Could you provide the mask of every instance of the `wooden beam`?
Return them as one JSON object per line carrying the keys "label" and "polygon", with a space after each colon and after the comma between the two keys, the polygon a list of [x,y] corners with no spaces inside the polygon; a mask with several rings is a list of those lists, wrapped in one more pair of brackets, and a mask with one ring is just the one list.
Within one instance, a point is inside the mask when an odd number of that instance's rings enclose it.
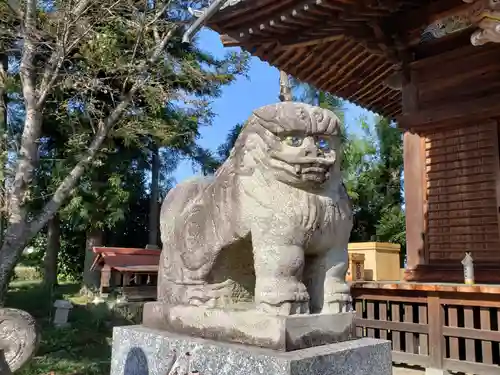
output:
{"label": "wooden beam", "polygon": [[472,5],[463,2],[463,0],[442,0],[440,1],[436,1],[426,6],[420,8],[414,11],[408,12],[404,14],[396,14],[385,21],[384,24],[385,28],[395,34],[402,36],[410,34],[412,31],[422,29],[438,20],[464,10]]}
{"label": "wooden beam", "polygon": [[[414,56],[414,60],[421,60],[434,57],[438,57],[451,51],[457,50],[466,46],[471,46],[470,39],[471,30],[464,30],[462,31],[450,34],[442,38],[433,40],[425,43],[416,45],[411,47],[411,50]],[[479,49],[475,47],[477,51]]]}
{"label": "wooden beam", "polygon": [[[240,47],[245,48],[250,45],[257,45],[264,46],[268,44],[278,43],[274,38],[267,38],[269,37],[262,38],[256,37],[248,39],[241,40],[235,37],[228,34],[221,34],[220,39],[224,47]],[[248,51],[251,52],[253,51]]]}
{"label": "wooden beam", "polygon": [[220,39],[224,47],[242,47],[243,45],[243,43],[235,38],[234,38],[227,34],[222,34],[221,36],[220,34]]}
{"label": "wooden beam", "polygon": [[308,40],[299,40],[294,42],[290,40],[286,41],[281,41],[283,40],[278,41],[281,49],[285,49],[302,47],[315,45],[327,43],[339,40],[345,36],[341,33],[337,34],[326,37],[314,37]]}
{"label": "wooden beam", "polygon": [[406,113],[398,118],[398,122],[399,126],[408,129],[441,124],[439,125],[462,123],[469,121],[476,121],[500,115],[500,94],[490,96],[472,99],[460,103],[454,102],[434,109],[422,110],[412,113]]}

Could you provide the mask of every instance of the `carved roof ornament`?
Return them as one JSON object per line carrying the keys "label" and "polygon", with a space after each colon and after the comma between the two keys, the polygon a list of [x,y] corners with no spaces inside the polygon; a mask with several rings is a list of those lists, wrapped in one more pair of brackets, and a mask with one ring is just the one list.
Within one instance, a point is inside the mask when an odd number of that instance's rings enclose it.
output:
{"label": "carved roof ornament", "polygon": [[461,13],[454,14],[444,18],[436,21],[426,27],[422,33],[421,38],[421,43],[429,42],[435,39],[439,39],[446,36],[463,30],[472,26],[472,24],[469,18],[468,10]]}
{"label": "carved roof ornament", "polygon": [[464,2],[472,4],[470,11],[471,11],[470,16],[471,22],[479,28],[471,36],[471,43],[475,46],[486,44],[487,42],[500,43],[500,0],[463,0]]}
{"label": "carved roof ornament", "polygon": [[454,33],[473,27],[479,28],[471,34],[471,44],[477,46],[485,44],[489,42],[500,43],[500,0],[463,0],[464,3],[471,4],[468,7],[448,16],[438,20],[427,26],[422,33],[421,38],[421,44],[432,40],[441,38]]}

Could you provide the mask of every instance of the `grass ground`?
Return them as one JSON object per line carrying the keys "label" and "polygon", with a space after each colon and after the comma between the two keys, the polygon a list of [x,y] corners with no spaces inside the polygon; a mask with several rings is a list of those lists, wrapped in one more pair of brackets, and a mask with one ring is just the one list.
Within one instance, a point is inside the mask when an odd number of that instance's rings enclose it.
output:
{"label": "grass ground", "polygon": [[[31,375],[48,374],[52,371],[57,375],[109,375],[111,333],[110,314],[106,306],[96,307],[87,304],[87,299],[78,295],[79,285],[67,284],[59,286],[53,291],[44,290],[39,282],[15,282],[11,284],[6,306],[25,310],[35,317],[41,329],[41,344],[36,355],[29,364],[15,375]],[[66,299],[71,301],[75,306],[70,314],[71,328],[59,329],[52,326],[51,322],[54,310],[52,306],[55,299]]]}

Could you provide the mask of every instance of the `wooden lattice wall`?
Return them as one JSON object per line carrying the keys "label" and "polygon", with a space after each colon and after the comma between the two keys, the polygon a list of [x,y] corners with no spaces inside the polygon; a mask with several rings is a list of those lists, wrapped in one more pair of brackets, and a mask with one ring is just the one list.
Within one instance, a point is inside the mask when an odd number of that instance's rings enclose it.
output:
{"label": "wooden lattice wall", "polygon": [[438,129],[425,133],[425,194],[426,208],[425,212],[426,222],[426,256],[428,264],[458,262],[463,258],[466,251],[471,251],[474,260],[486,262],[500,259],[500,247],[497,190],[497,177],[499,168],[498,135],[497,124],[494,120],[481,123],[452,128]]}

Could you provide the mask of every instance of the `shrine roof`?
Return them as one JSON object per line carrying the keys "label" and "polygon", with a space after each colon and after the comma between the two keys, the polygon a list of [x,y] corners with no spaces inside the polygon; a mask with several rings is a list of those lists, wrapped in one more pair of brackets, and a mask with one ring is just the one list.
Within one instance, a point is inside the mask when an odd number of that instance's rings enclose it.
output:
{"label": "shrine roof", "polygon": [[282,0],[229,0],[217,13],[208,20],[207,26],[220,33],[224,46],[239,46],[265,61],[302,81],[373,111],[392,118],[400,114],[402,98],[400,88],[391,84],[391,78],[399,74],[404,64],[415,59],[415,55],[428,56],[441,51],[442,39],[449,43],[459,35],[459,44],[469,43],[469,33],[463,38],[463,31],[471,26],[463,18],[454,16],[452,21],[458,25],[438,22],[451,14],[455,14],[469,5],[459,0]]}
{"label": "shrine roof", "polygon": [[96,254],[91,269],[94,270],[105,264],[114,269],[120,272],[146,272],[157,273],[159,264],[161,251],[157,250],[138,249],[132,248],[100,247],[94,247],[92,251]]}

